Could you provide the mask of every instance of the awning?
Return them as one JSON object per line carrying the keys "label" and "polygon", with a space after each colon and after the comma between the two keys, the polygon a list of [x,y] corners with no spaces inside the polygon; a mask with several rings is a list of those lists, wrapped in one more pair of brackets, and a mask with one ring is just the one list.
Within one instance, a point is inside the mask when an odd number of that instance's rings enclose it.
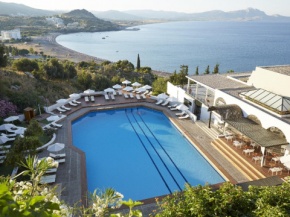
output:
{"label": "awning", "polygon": [[219,106],[213,106],[208,109],[208,111],[215,111],[220,114],[223,120],[230,125],[247,137],[249,138],[256,143],[263,147],[268,147],[279,146],[287,144],[289,144],[286,139],[270,131],[265,129],[258,124],[251,120],[247,118],[243,117],[243,114],[241,108],[237,105],[223,105]]}

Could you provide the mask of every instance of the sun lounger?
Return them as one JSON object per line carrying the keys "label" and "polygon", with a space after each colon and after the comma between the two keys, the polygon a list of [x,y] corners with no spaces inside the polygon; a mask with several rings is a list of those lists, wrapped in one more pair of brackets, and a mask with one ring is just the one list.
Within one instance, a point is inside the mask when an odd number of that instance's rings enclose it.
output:
{"label": "sun lounger", "polygon": [[178,116],[182,116],[186,114],[186,112],[184,111],[178,113],[174,113]]}
{"label": "sun lounger", "polygon": [[43,184],[49,184],[54,183],[56,179],[56,175],[48,175],[46,176],[42,176],[40,180],[40,183]]}
{"label": "sun lounger", "polygon": [[74,106],[78,106],[78,104],[76,104],[71,101],[69,101],[69,105]]}
{"label": "sun lounger", "polygon": [[0,151],[1,156],[3,154],[7,154],[9,151],[9,149],[5,150]]}
{"label": "sun lounger", "polygon": [[134,97],[133,93],[129,93],[130,98],[133,99]]}
{"label": "sun lounger", "polygon": [[120,90],[118,90],[118,95],[122,95],[122,91]]}
{"label": "sun lounger", "polygon": [[68,111],[59,107],[55,108],[60,112],[65,112]]}
{"label": "sun lounger", "polygon": [[160,105],[165,106],[169,104],[169,103],[168,99],[167,101],[166,99],[165,102],[164,102]]}
{"label": "sun lounger", "polygon": [[85,96],[85,102],[89,102],[89,97],[87,96]]}
{"label": "sun lounger", "polygon": [[47,169],[45,172],[45,174],[57,173],[55,172],[57,172],[57,168],[49,168],[51,169]]}
{"label": "sun lounger", "polygon": [[142,99],[146,99],[146,98],[145,94],[141,94]]}
{"label": "sun lounger", "polygon": [[94,96],[91,96],[90,99],[93,103],[95,100]]}
{"label": "sun lounger", "polygon": [[151,91],[148,93],[144,95],[151,95],[152,93],[152,91]]}
{"label": "sun lounger", "polygon": [[51,126],[49,125],[47,125],[42,128],[45,130],[50,130],[48,129],[56,130],[59,128]]}
{"label": "sun lounger", "polygon": [[178,117],[180,119],[185,119],[189,118],[189,117],[188,113],[187,115]]}
{"label": "sun lounger", "polygon": [[6,156],[0,156],[0,164],[4,163],[5,159],[6,159]]}
{"label": "sun lounger", "polygon": [[59,163],[64,163],[65,162],[65,158],[61,158],[59,159],[55,159],[55,161],[57,161]]}
{"label": "sun lounger", "polygon": [[141,99],[139,94],[137,94],[135,95],[138,100],[140,100]]}
{"label": "sun lounger", "polygon": [[117,94],[116,90],[115,92],[114,90],[113,95],[116,96]]}
{"label": "sun lounger", "polygon": [[162,99],[160,100],[155,103],[156,105],[160,105],[163,101]]}
{"label": "sun lounger", "polygon": [[73,103],[77,104],[81,104],[82,103],[76,100],[72,100]]}
{"label": "sun lounger", "polygon": [[54,122],[53,121],[50,125],[53,127],[60,128],[63,126],[60,124],[58,124]]}
{"label": "sun lounger", "polygon": [[128,99],[129,97],[127,93],[122,94],[124,95],[124,98]]}
{"label": "sun lounger", "polygon": [[109,96],[106,94],[104,95],[105,99],[105,100],[109,100]]}
{"label": "sun lounger", "polygon": [[177,102],[176,104],[170,105],[169,104],[168,108],[175,108],[179,105],[178,104]]}
{"label": "sun lounger", "polygon": [[112,100],[115,100],[114,94],[112,94],[110,95]]}
{"label": "sun lounger", "polygon": [[65,153],[61,154],[56,154],[50,153],[49,156],[55,159],[64,158],[66,157],[66,154]]}
{"label": "sun lounger", "polygon": [[72,109],[70,108],[69,108],[63,105],[64,106],[59,107],[61,108],[68,111]]}
{"label": "sun lounger", "polygon": [[12,134],[7,133],[9,134],[1,133],[1,136],[5,136],[9,138],[11,137],[15,137],[17,135],[14,133],[10,133]]}
{"label": "sun lounger", "polygon": [[6,146],[1,145],[0,148],[0,150],[4,149],[5,150],[6,149],[10,149],[11,147],[11,145],[4,145]]}

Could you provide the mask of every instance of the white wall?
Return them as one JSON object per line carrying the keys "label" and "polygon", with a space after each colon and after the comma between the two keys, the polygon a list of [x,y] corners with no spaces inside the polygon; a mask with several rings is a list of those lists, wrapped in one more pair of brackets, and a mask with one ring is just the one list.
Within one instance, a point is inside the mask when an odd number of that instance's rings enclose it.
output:
{"label": "white wall", "polygon": [[279,119],[274,116],[270,115],[263,111],[239,99],[229,95],[221,91],[217,90],[216,89],[215,96],[215,100],[219,97],[223,98],[225,100],[226,104],[237,104],[242,110],[245,118],[246,117],[250,115],[255,115],[261,122],[262,127],[266,129],[267,129],[274,126],[275,127],[279,128],[284,134],[286,136],[286,140],[290,143],[290,125]]}
{"label": "white wall", "polygon": [[290,97],[290,76],[285,75],[268,70],[263,68],[257,67],[256,67],[255,71],[253,71],[247,83],[250,85],[252,85],[257,88],[261,88],[277,94],[283,96],[285,96]]}
{"label": "white wall", "polygon": [[185,90],[184,90],[181,88],[173,85],[172,83],[168,82],[167,83],[167,94],[168,94],[172,97],[173,97],[177,98],[179,102],[183,103],[184,102],[185,94]]}

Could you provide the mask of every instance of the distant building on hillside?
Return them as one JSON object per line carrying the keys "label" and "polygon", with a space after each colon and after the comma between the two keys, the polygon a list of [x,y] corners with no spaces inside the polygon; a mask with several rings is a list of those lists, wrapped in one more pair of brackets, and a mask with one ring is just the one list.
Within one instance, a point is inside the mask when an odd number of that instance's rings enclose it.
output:
{"label": "distant building on hillside", "polygon": [[4,40],[19,39],[23,38],[21,36],[21,34],[20,29],[13,29],[15,30],[1,31],[1,39]]}
{"label": "distant building on hillside", "polygon": [[46,21],[51,24],[55,25],[56,27],[61,28],[65,27],[63,20],[61,18],[53,17],[49,17],[51,18],[46,18]]}

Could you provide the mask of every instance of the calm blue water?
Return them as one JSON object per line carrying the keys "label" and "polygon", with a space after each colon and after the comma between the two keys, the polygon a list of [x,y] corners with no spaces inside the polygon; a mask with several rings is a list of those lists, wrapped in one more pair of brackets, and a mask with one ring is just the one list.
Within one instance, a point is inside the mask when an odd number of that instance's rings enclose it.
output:
{"label": "calm blue water", "polygon": [[169,23],[154,24],[138,26],[141,31],[126,31],[91,33],[79,33],[59,36],[56,40],[59,44],[77,51],[104,59],[115,61],[127,59],[136,66],[138,52],[141,60],[141,66],[150,66],[152,69],[169,72],[179,71],[181,65],[188,65],[190,74],[195,73],[196,66],[199,66],[199,72],[203,73],[209,64],[211,72],[217,63],[220,64],[220,71],[225,72],[232,69],[236,72],[252,71],[258,66],[290,64],[290,23],[239,22],[173,22]]}
{"label": "calm blue water", "polygon": [[124,195],[126,199],[131,198],[135,200],[139,200],[163,195],[182,190],[186,182],[195,185],[208,183],[213,184],[225,181],[186,139],[180,133],[163,113],[145,108],[133,108],[115,110],[92,112],[73,122],[72,126],[73,138],[73,144],[82,150],[86,153],[86,162],[88,185],[88,191],[93,192],[96,188],[104,190],[105,188],[112,187]]}

